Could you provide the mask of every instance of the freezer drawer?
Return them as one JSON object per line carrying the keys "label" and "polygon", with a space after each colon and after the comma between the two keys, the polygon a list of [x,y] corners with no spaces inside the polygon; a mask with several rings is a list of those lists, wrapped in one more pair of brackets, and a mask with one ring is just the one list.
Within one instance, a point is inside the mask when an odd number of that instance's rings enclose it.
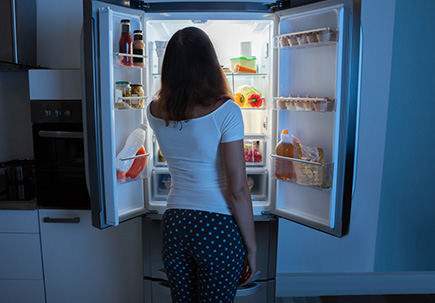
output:
{"label": "freezer drawer", "polygon": [[[276,271],[276,254],[278,219],[267,216],[257,216],[255,222],[256,238],[258,246],[257,251],[257,263],[259,272],[257,276],[257,280],[262,280],[275,279]],[[155,216],[154,219],[149,217],[144,217],[143,222],[143,252],[144,276],[156,279],[160,279],[167,280],[161,256],[160,226],[161,224],[160,216]]]}
{"label": "freezer drawer", "polygon": [[[275,299],[275,280],[265,281],[250,283],[245,287],[239,288],[236,294],[235,303],[273,303]],[[168,282],[164,281],[158,281],[144,280],[145,298],[145,303],[164,303],[171,302],[171,297]]]}

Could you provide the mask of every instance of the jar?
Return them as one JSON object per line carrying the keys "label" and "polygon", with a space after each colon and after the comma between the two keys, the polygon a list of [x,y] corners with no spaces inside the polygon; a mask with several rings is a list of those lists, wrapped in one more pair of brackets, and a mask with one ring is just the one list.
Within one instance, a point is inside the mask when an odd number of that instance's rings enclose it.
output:
{"label": "jar", "polygon": [[120,109],[125,109],[130,108],[131,100],[127,99],[118,99],[121,97],[131,97],[131,89],[130,82],[128,81],[117,81],[115,87],[115,108]]}
{"label": "jar", "polygon": [[[140,84],[131,84],[131,96],[134,97],[143,97],[144,95],[144,90],[142,85]],[[132,108],[141,109],[145,108],[144,107],[144,100],[143,98],[137,99],[132,99],[130,104]]]}
{"label": "jar", "polygon": [[143,41],[143,35],[141,30],[135,30],[134,33],[133,50],[133,54],[136,55],[143,56],[141,57],[133,57],[133,65],[137,67],[145,67],[144,57],[143,57],[145,53],[145,45]]}

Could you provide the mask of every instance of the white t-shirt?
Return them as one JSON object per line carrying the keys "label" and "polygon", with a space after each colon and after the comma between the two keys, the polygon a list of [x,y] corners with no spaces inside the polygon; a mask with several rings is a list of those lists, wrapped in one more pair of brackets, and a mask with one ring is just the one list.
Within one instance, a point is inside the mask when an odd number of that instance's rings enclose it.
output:
{"label": "white t-shirt", "polygon": [[155,134],[162,153],[167,162],[172,184],[167,199],[167,209],[190,209],[207,211],[230,215],[231,210],[227,201],[227,197],[221,152],[221,143],[239,140],[244,138],[244,126],[240,107],[233,100],[228,100],[212,112],[204,116],[192,119],[187,122],[182,121],[182,129],[178,123],[175,127],[172,121],[166,126],[165,121],[152,115],[148,105],[147,112],[148,121]]}

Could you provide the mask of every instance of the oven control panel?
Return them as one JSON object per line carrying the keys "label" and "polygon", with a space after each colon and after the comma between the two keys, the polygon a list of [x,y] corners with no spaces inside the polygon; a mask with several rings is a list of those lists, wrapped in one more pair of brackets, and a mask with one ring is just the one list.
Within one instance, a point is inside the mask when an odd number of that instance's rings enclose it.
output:
{"label": "oven control panel", "polygon": [[31,118],[32,122],[37,123],[82,123],[82,100],[77,100],[47,101],[39,100],[35,101],[31,100]]}

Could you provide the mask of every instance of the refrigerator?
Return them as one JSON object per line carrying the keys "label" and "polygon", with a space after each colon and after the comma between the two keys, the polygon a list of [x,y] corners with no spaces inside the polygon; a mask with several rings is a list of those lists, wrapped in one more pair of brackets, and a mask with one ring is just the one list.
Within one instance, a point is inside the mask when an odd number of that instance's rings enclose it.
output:
{"label": "refrigerator", "polygon": [[[268,302],[273,302],[276,255],[277,218],[287,219],[336,237],[345,236],[349,225],[352,192],[358,87],[359,43],[359,1],[339,0],[265,3],[235,2],[194,2],[150,3],[112,0],[107,2],[84,0],[84,15],[82,64],[84,95],[83,109],[87,181],[91,200],[93,225],[97,228],[107,228],[139,216],[144,217],[144,254],[151,261],[144,265],[145,289],[152,293],[154,284],[164,285],[165,276],[161,268],[150,269],[153,257],[152,246],[158,247],[157,240],[152,237],[165,208],[171,180],[165,161],[159,151],[159,146],[150,127],[146,129],[145,153],[127,158],[146,157],[146,165],[139,177],[132,179],[119,177],[116,168],[116,157],[123,147],[129,134],[141,124],[147,125],[146,107],[156,95],[160,87],[160,70],[165,44],[176,31],[188,26],[199,27],[209,35],[233,93],[253,91],[259,94],[263,103],[258,107],[247,102],[241,107],[245,128],[245,140],[246,169],[251,188],[251,193],[257,233],[263,235],[259,244],[266,253],[268,262],[257,280],[270,284],[266,289]],[[130,31],[143,30],[145,67],[120,66],[120,60],[131,55],[120,52],[121,20],[130,20]],[[275,148],[284,129],[294,139],[295,155],[290,158],[277,155]],[[115,93],[116,81],[126,81],[144,86],[144,96],[120,96]],[[134,100],[141,100],[144,108],[117,108],[116,103],[130,103]],[[235,73],[235,64],[252,66],[256,73]],[[276,169],[276,165],[290,167],[292,172],[285,181]],[[245,299],[253,302],[262,296],[245,290]]]}

